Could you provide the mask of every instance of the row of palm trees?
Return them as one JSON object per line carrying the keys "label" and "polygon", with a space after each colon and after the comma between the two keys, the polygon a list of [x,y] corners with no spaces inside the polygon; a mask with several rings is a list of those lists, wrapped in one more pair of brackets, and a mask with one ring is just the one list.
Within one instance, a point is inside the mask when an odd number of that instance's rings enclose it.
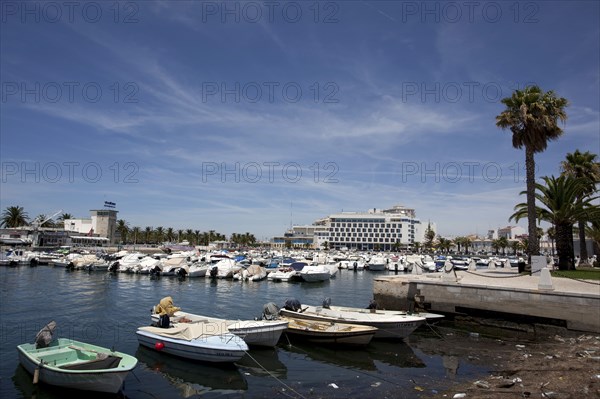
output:
{"label": "row of palm trees", "polygon": [[11,228],[26,226],[38,222],[40,227],[57,227],[61,226],[63,221],[72,218],[72,215],[68,213],[64,213],[59,216],[55,222],[53,219],[48,219],[47,215],[41,214],[32,219],[30,219],[28,214],[23,207],[17,206],[8,206],[2,213],[0,220],[0,227]]}
{"label": "row of palm trees", "polygon": [[[167,242],[178,242],[187,241],[192,245],[209,245],[209,243],[216,241],[226,241],[226,236],[213,230],[201,232],[200,230],[186,229],[180,229],[176,230],[171,227],[165,228],[161,226],[154,228],[149,226],[143,228],[137,226],[130,228],[127,222],[122,219],[118,219],[116,229],[120,236],[122,244],[142,244],[155,245]],[[247,246],[254,245],[257,241],[253,234],[247,232],[242,234],[234,233],[230,236],[230,242],[242,246]]]}
{"label": "row of palm trees", "polygon": [[[512,144],[514,148],[525,150],[526,181],[526,190],[521,193],[526,195],[526,202],[515,205],[515,211],[509,220],[528,219],[528,241],[526,250],[529,256],[539,254],[539,239],[536,233],[538,220],[549,222],[555,230],[556,244],[559,260],[559,270],[575,269],[573,245],[573,226],[577,222],[579,231],[581,247],[580,257],[584,261],[588,258],[585,246],[585,235],[588,230],[592,236],[596,237],[600,222],[599,207],[592,202],[597,198],[597,185],[600,181],[599,167],[595,154],[576,152],[567,155],[567,159],[562,164],[562,174],[558,177],[543,177],[543,183],[535,181],[535,163],[534,154],[545,151],[549,142],[557,139],[564,133],[558,122],[566,123],[567,118],[565,108],[569,105],[566,99],[558,96],[552,91],[545,92],[535,85],[516,91],[511,96],[501,100],[506,107],[496,118],[496,125],[504,130],[509,128],[512,133]],[[537,207],[536,200],[542,205]]]}

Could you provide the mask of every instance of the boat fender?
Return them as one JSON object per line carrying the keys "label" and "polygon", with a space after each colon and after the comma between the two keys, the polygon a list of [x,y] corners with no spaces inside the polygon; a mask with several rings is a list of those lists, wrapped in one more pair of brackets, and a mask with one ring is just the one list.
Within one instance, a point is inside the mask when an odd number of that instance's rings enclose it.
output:
{"label": "boat fender", "polygon": [[155,349],[158,351],[162,351],[160,350],[164,349],[164,345],[165,346],[163,342],[156,342],[155,345]]}

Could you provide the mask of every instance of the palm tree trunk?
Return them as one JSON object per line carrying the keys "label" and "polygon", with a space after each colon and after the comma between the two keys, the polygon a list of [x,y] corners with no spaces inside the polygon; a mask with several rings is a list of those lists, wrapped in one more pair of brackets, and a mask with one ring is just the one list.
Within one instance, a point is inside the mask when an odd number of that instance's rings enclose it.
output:
{"label": "palm tree trunk", "polygon": [[527,272],[531,273],[531,255],[539,255],[539,244],[537,236],[537,229],[536,224],[537,218],[535,206],[535,166],[534,153],[533,149],[527,147],[525,148],[526,158],[525,162],[526,166],[526,187],[527,199],[528,221],[528,249],[527,247],[528,259],[526,270]]}
{"label": "palm tree trunk", "polygon": [[578,223],[579,232],[580,254],[580,264],[587,263],[588,255],[586,243],[585,230],[585,221],[581,220]]}
{"label": "palm tree trunk", "polygon": [[558,266],[559,270],[571,270],[575,269],[574,260],[573,236],[572,225],[567,223],[568,224],[556,224],[556,246],[559,262]]}

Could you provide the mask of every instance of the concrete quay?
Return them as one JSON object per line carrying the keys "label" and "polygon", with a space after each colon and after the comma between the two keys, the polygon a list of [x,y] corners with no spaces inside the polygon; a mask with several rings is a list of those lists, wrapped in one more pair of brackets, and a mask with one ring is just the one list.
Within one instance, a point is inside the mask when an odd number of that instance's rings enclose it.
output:
{"label": "concrete quay", "polygon": [[475,271],[455,271],[417,275],[413,274],[381,277],[374,280],[374,299],[380,308],[402,310],[422,307],[431,311],[452,315],[468,315],[473,314],[478,317],[503,318],[514,318],[535,324],[544,324],[565,327],[569,330],[600,333],[600,282],[551,277],[547,268],[533,275],[519,275],[516,268],[497,268],[495,269],[479,269]]}

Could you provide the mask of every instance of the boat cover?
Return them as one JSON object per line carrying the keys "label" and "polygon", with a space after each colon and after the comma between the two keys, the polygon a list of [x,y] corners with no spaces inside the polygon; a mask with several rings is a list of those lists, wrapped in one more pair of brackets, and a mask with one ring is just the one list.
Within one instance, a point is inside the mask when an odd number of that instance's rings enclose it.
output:
{"label": "boat cover", "polygon": [[140,327],[139,330],[174,339],[180,339],[190,341],[206,336],[222,335],[229,332],[225,323],[211,322],[197,322],[195,323],[178,323],[177,326],[170,328],[163,328],[147,326],[148,327]]}

